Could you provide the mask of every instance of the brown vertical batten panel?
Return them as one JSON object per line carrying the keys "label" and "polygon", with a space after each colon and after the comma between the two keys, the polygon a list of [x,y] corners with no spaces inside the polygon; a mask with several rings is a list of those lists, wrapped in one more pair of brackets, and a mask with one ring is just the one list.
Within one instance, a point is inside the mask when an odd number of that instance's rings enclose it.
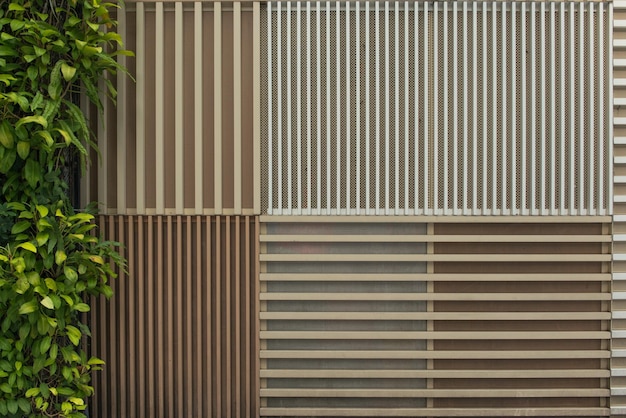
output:
{"label": "brown vertical batten panel", "polygon": [[103,123],[97,123],[98,141],[103,155],[102,166],[90,173],[99,183],[92,192],[98,194],[104,214],[189,215],[255,215],[255,188],[259,161],[253,157],[257,149],[253,138],[258,137],[254,100],[254,51],[259,48],[254,44],[253,15],[260,12],[251,2],[167,2],[134,2],[126,4],[118,16],[124,27],[126,45],[134,50],[136,57],[124,59],[137,83],[129,82],[121,72],[113,81],[119,87],[118,108],[107,102]]}
{"label": "brown vertical batten panel", "polygon": [[258,244],[257,239],[258,219],[246,216],[118,216],[99,217],[100,231],[106,239],[122,242],[124,246],[122,253],[128,260],[128,274],[121,274],[112,284],[115,294],[111,301],[97,300],[90,317],[94,334],[91,346],[94,355],[100,355],[107,363],[103,371],[94,375],[95,394],[90,407],[91,416],[97,418],[113,418],[190,416],[213,417],[248,417],[257,415],[257,353],[256,349],[257,319],[256,285]]}

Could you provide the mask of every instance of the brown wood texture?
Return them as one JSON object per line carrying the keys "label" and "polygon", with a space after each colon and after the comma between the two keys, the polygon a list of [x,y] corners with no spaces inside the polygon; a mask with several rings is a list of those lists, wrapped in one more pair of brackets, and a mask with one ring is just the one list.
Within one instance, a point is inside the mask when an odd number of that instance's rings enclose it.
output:
{"label": "brown wood texture", "polygon": [[98,219],[100,231],[106,239],[117,241],[123,245],[122,253],[128,260],[128,273],[120,272],[120,276],[112,284],[115,294],[111,301],[95,300],[90,319],[94,331],[90,350],[107,362],[104,370],[95,374],[96,395],[90,406],[90,415],[97,418],[168,417],[249,417],[257,415],[257,371],[258,367],[256,274],[258,218],[244,216],[102,216]]}

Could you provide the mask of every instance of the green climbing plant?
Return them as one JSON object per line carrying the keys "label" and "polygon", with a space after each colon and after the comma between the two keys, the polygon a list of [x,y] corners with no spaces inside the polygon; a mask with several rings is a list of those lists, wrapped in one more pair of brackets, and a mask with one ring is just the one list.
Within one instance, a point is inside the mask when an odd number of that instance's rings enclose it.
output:
{"label": "green climbing plant", "polygon": [[83,93],[97,108],[102,109],[101,96],[115,100],[116,90],[106,75],[125,70],[116,61],[116,54],[132,54],[124,50],[113,16],[119,5],[98,0],[0,0],[0,416],[33,417],[85,417],[86,399],[92,395],[91,373],[104,363],[101,359],[87,356],[85,350],[89,329],[82,319],[89,309],[89,295],[113,295],[108,282],[115,277],[115,267],[124,268],[125,263],[116,250],[116,244],[104,241],[97,236],[93,213],[89,210],[75,211],[68,200],[68,186],[63,179],[63,171],[70,159],[77,159],[83,169],[88,162],[89,148],[96,148],[89,123],[76,101]]}

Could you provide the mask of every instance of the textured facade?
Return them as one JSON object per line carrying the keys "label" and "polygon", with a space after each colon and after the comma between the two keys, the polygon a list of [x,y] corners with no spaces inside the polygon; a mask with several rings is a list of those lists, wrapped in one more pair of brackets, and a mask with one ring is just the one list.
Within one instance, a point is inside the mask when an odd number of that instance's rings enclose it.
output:
{"label": "textured facade", "polygon": [[625,117],[626,2],[305,2],[128,1],[118,16],[121,34],[137,57],[121,58],[137,81],[117,76],[118,108],[107,103],[103,121],[92,120],[102,151],[102,165],[94,164],[84,183],[85,199],[101,202],[100,229],[106,237],[123,243],[130,270],[114,283],[116,295],[110,302],[98,301],[92,313],[92,347],[108,364],[95,378],[96,393],[89,412],[96,417],[419,416],[626,416],[626,345],[623,230]]}

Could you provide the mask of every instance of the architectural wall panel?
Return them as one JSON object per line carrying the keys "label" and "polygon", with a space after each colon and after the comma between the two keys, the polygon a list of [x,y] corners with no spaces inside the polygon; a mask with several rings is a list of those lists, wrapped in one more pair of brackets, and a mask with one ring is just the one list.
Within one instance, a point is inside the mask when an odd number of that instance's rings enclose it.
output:
{"label": "architectural wall panel", "polygon": [[261,312],[261,416],[608,416],[610,337],[610,217],[562,217],[556,222],[539,217],[483,217],[470,221],[456,217],[349,217],[263,216],[261,234],[260,306]]}
{"label": "architectural wall panel", "polygon": [[123,243],[122,254],[129,259],[128,273],[122,273],[112,284],[115,294],[111,301],[97,300],[91,315],[93,352],[108,362],[103,371],[95,374],[96,395],[90,408],[91,416],[103,418],[184,417],[254,417],[257,413],[257,308],[257,218],[244,216],[101,216],[99,220],[100,231],[105,238]]}
{"label": "architectural wall panel", "polygon": [[609,126],[612,111],[605,86],[611,82],[611,68],[607,52],[612,4],[587,2],[413,2],[391,1],[359,2],[320,2],[269,2],[262,6],[261,21],[262,80],[262,123],[263,213],[294,215],[600,215],[609,214],[612,203],[608,169],[611,155]]}
{"label": "architectural wall panel", "polygon": [[[135,82],[122,73],[112,80],[118,87],[117,109],[107,99],[102,126],[94,124],[102,154],[101,164],[94,159],[92,174],[99,179],[97,188],[85,192],[101,204],[101,212],[109,214],[202,214],[249,215],[260,212],[255,207],[254,191],[259,189],[258,160],[258,130],[255,126],[258,90],[253,81],[260,66],[254,64],[254,45],[259,44],[254,22],[258,19],[259,4],[232,2],[168,2],[128,2],[117,17],[127,47],[135,52],[134,58],[121,57],[120,62],[127,66]],[[93,120],[99,113],[92,112]]]}

